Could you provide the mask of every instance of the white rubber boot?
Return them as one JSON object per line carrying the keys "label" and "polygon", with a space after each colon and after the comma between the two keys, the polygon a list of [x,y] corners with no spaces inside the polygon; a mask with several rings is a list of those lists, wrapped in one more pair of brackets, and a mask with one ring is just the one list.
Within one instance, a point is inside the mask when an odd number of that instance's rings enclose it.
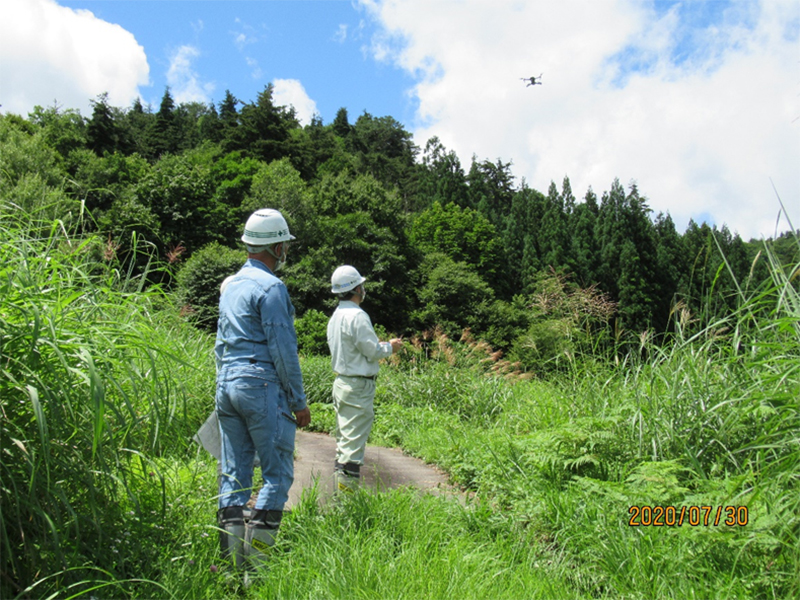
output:
{"label": "white rubber boot", "polygon": [[222,558],[231,562],[236,570],[241,569],[245,567],[245,554],[244,550],[245,536],[245,524],[242,506],[233,506],[224,508],[218,510],[217,515],[218,525],[220,529],[220,545]]}
{"label": "white rubber boot", "polygon": [[245,586],[250,586],[249,574],[257,569],[264,567],[268,560],[268,554],[274,544],[281,521],[283,512],[276,510],[256,510],[252,518],[246,526],[244,549],[246,562]]}
{"label": "white rubber boot", "polygon": [[350,463],[343,464],[335,461],[334,482],[336,494],[342,492],[351,493],[358,489],[360,482],[360,464]]}

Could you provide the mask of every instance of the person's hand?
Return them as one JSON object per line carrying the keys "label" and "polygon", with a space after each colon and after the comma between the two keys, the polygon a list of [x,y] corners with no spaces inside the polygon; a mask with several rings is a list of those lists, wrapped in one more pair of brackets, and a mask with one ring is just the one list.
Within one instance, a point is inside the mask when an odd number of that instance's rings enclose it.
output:
{"label": "person's hand", "polygon": [[310,423],[311,417],[310,409],[307,407],[299,411],[293,411],[297,422],[298,427],[305,427]]}
{"label": "person's hand", "polygon": [[403,347],[403,339],[401,338],[395,338],[390,340],[390,343],[392,347],[393,353],[396,353],[400,351]]}

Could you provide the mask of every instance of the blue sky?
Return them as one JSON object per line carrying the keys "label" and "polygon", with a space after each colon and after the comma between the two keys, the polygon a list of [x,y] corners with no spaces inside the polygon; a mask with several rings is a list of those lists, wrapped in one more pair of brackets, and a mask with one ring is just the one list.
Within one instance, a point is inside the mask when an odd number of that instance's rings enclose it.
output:
{"label": "blue sky", "polygon": [[[800,224],[800,8],[797,0],[306,0],[195,1],[155,0],[2,0],[0,8],[0,110],[26,115],[35,105],[75,108],[89,116],[91,99],[106,91],[115,106],[128,106],[138,96],[156,108],[167,84],[179,101],[220,102],[227,88],[242,101],[254,101],[266,84],[273,83],[277,102],[294,106],[303,123],[318,113],[326,124],[345,106],[353,122],[361,113],[394,117],[410,131],[421,150],[433,135],[458,154],[466,171],[473,159],[510,162],[516,179],[542,191],[567,176],[579,201],[590,187],[601,195],[617,177],[626,187],[635,182],[654,212],[669,212],[681,232],[691,219],[727,226],[747,238],[774,235],[779,205],[772,186],[776,187],[797,228]],[[527,87],[521,78],[543,73],[542,86]],[[777,230],[789,228],[784,219]]]}
{"label": "blue sky", "polygon": [[[345,0],[219,1],[143,0],[134,1],[73,0],[58,2],[67,8],[90,10],[99,19],[118,24],[134,34],[137,42],[143,46],[150,65],[149,84],[140,88],[143,98],[157,107],[166,86],[170,85],[175,96],[219,103],[227,89],[242,101],[253,101],[269,82],[276,80],[295,80],[301,82],[324,122],[330,122],[340,107],[346,107],[354,119],[365,110],[376,116],[390,115],[404,123],[414,119],[414,101],[403,92],[412,84],[411,76],[394,65],[373,60],[368,48],[376,28],[364,9]],[[173,79],[167,76],[183,48],[185,57],[190,47],[189,65]]]}

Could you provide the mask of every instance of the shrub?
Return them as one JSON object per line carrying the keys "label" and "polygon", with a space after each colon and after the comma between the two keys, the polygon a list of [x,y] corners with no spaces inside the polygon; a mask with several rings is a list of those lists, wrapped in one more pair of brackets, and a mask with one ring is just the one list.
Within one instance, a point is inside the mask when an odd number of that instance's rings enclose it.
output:
{"label": "shrub", "polygon": [[323,404],[332,402],[332,387],[335,376],[332,370],[331,365],[330,358],[321,356],[310,356],[306,357],[302,357],[300,363],[303,376],[304,388],[307,398],[308,403],[319,403]]}
{"label": "shrub", "polygon": [[200,327],[215,332],[218,316],[219,288],[224,279],[238,271],[247,258],[244,251],[227,248],[216,242],[212,242],[193,254],[177,274],[178,296],[184,306],[184,310],[190,314],[193,322]]}
{"label": "shrub", "polygon": [[511,354],[514,360],[519,360],[528,370],[541,371],[545,370],[551,365],[571,356],[573,347],[569,338],[568,324],[558,320],[548,320],[534,323],[529,328],[526,333],[520,336],[513,344]]}
{"label": "shrub", "polygon": [[[562,273],[554,272],[539,274],[534,291],[530,298],[529,311],[530,322],[526,331],[515,340],[511,349],[511,359],[519,361],[528,369],[540,372],[553,369],[564,363],[570,363],[578,353],[592,353],[616,310],[616,304],[593,286],[583,289],[572,283]],[[517,299],[515,304],[520,305],[523,299]]]}
{"label": "shrub", "polygon": [[329,351],[327,343],[327,328],[328,318],[323,312],[313,309],[309,309],[300,317],[295,320],[295,329],[297,334],[298,344],[298,351],[304,355],[327,355]]}
{"label": "shrub", "polygon": [[421,269],[426,272],[424,285],[418,289],[418,296],[421,308],[412,313],[412,319],[421,329],[439,326],[446,335],[452,338],[457,338],[466,326],[477,330],[486,320],[489,305],[494,301],[494,291],[471,266],[463,262],[455,262],[444,254],[438,253],[427,256]]}

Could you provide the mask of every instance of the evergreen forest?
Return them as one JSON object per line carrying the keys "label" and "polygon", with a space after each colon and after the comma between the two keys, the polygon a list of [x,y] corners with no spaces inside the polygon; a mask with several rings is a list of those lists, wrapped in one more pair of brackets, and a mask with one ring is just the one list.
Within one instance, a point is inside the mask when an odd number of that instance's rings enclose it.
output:
{"label": "evergreen forest", "polygon": [[[37,107],[26,119],[6,114],[0,122],[3,182],[1,200],[35,211],[40,207],[56,217],[86,212],[85,226],[107,238],[109,251],[126,257],[135,238],[155,246],[156,254],[172,266],[158,282],[178,289],[199,325],[215,328],[216,284],[238,268],[244,258],[239,240],[244,221],[253,210],[266,207],[281,209],[297,239],[283,275],[298,313],[311,323],[330,311],[334,303],[328,291],[330,274],[340,264],[353,264],[369,280],[370,310],[386,330],[402,335],[439,328],[453,338],[466,329],[534,371],[559,361],[587,340],[582,332],[604,329],[606,344],[614,345],[631,336],[667,334],[677,306],[701,326],[735,309],[739,287],[756,287],[768,277],[764,262],[754,261],[763,248],[763,240],[744,241],[726,228],[693,223],[681,234],[667,213],[654,215],[635,183],[608,182],[610,188],[598,195],[590,188],[581,199],[575,197],[568,178],[540,192],[513,176],[511,162],[474,158],[467,168],[434,137],[420,150],[397,120],[363,113],[353,122],[344,107],[327,126],[318,119],[302,128],[292,108],[275,105],[270,85],[253,102],[240,101],[227,91],[220,105],[195,103],[176,105],[168,88],[156,112],[137,102],[127,109],[109,106],[106,94],[95,98],[90,119],[71,109]],[[552,310],[547,300],[558,289],[561,294],[587,296],[587,311],[575,320]],[[785,264],[797,257],[788,231],[775,240],[775,250]],[[307,336],[307,351],[319,350]]]}

